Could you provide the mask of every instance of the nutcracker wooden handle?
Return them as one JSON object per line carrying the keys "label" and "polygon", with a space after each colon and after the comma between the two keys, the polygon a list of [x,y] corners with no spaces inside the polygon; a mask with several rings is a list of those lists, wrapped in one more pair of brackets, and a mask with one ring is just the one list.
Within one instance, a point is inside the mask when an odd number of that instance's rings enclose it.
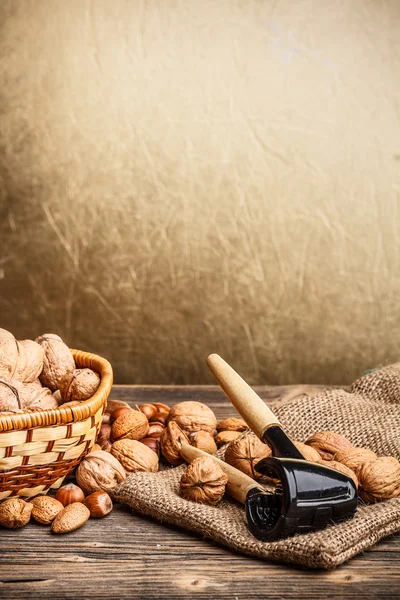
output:
{"label": "nutcracker wooden handle", "polygon": [[207,360],[207,364],[210,369],[216,378],[220,386],[232,404],[253,432],[262,440],[265,432],[272,425],[282,426],[277,418],[264,402],[244,380],[217,354],[211,354]]}
{"label": "nutcracker wooden handle", "polygon": [[180,453],[186,462],[190,463],[196,458],[207,457],[215,461],[221,468],[228,477],[227,493],[236,500],[244,504],[248,493],[252,488],[260,489],[257,483],[252,479],[240,471],[214,456],[187,444],[183,444],[181,448]]}

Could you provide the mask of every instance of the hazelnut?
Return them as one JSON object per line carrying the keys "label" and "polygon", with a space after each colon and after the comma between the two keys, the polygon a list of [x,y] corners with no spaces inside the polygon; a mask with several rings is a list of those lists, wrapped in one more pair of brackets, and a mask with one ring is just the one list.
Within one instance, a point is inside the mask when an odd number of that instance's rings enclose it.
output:
{"label": "hazelnut", "polygon": [[242,435],[241,432],[237,431],[233,431],[227,430],[229,431],[220,431],[215,437],[215,441],[219,447],[220,446],[229,443],[234,440],[238,438]]}
{"label": "hazelnut", "polygon": [[157,403],[152,403],[153,406],[156,407],[157,411],[160,412],[165,412],[169,413],[170,411],[170,407],[162,403],[161,403],[155,402]]}
{"label": "hazelnut", "polygon": [[160,452],[160,443],[159,439],[156,439],[147,437],[140,440],[140,442],[156,453],[159,458]]}
{"label": "hazelnut", "polygon": [[155,416],[153,416],[150,420],[150,422],[155,422],[161,424],[165,426],[167,424],[169,413],[164,411],[158,411]]}
{"label": "hazelnut", "polygon": [[209,433],[205,431],[199,431],[189,436],[190,442],[191,445],[206,452],[210,454],[214,454],[217,450],[217,446],[215,442],[214,437]]}
{"label": "hazelnut", "polygon": [[32,517],[38,522],[42,524],[48,525],[54,520],[57,515],[64,507],[62,503],[55,498],[48,496],[38,496],[31,500],[33,506],[32,513]]}
{"label": "hazelnut", "polygon": [[103,423],[100,428],[99,435],[97,439],[97,443],[100,447],[103,451],[104,450],[108,451],[111,447],[110,435],[111,433],[111,426]]}
{"label": "hazelnut", "polygon": [[113,423],[111,431],[111,441],[114,442],[120,439],[129,438],[127,439],[139,440],[144,437],[146,437],[149,430],[149,423],[146,417],[141,411],[131,410],[130,411],[122,415]]}
{"label": "hazelnut", "polygon": [[255,436],[251,434],[247,434],[242,437],[231,442],[227,448],[225,454],[225,461],[232,466],[237,468],[254,479],[258,479],[262,476],[256,469],[256,465],[263,459],[272,455],[272,450]]}
{"label": "hazelnut", "polygon": [[217,424],[216,428],[218,432],[223,431],[235,431],[242,432],[248,429],[247,424],[241,419],[234,417],[232,417],[221,421]]}
{"label": "hazelnut", "polygon": [[122,481],[126,479],[126,474],[124,469],[120,462],[113,456],[109,452],[101,451],[90,452],[80,463],[76,471],[76,477],[79,485],[86,494],[101,490],[111,493],[114,488]]}
{"label": "hazelnut", "polygon": [[208,431],[210,434],[214,434],[217,422],[216,418],[213,412],[209,407],[202,403],[194,401],[187,401],[176,404],[172,407],[169,413],[168,422],[176,422],[182,430],[188,433],[196,432],[200,430]]}
{"label": "hazelnut", "polygon": [[125,402],[120,400],[108,399],[105,413],[106,415],[110,415],[118,408],[124,407],[128,408],[132,408]]}
{"label": "hazelnut", "polygon": [[122,415],[127,413],[132,412],[132,408],[128,407],[119,407],[111,413],[110,418],[110,425],[111,425]]}
{"label": "hazelnut", "polygon": [[306,440],[306,444],[314,448],[318,451],[323,460],[332,460],[337,452],[344,449],[353,447],[350,441],[341,435],[334,432],[326,431],[322,431],[314,434]]}
{"label": "hazelnut", "polygon": [[29,522],[33,506],[30,502],[26,502],[20,498],[16,497],[5,500],[0,506],[0,525],[4,527],[12,529],[21,528]]}
{"label": "hazelnut", "polygon": [[60,392],[65,402],[74,401],[85,401],[94,395],[100,383],[100,376],[92,370],[87,368],[83,369],[76,369],[71,373],[69,373],[60,380]]}
{"label": "hazelnut", "polygon": [[165,428],[163,424],[156,422],[154,422],[149,424],[149,430],[146,437],[150,437],[155,439],[159,439],[161,436]]}
{"label": "hazelnut", "polygon": [[156,406],[155,406],[151,404],[143,404],[138,406],[141,412],[143,412],[149,421],[156,415],[158,411]]}
{"label": "hazelnut", "polygon": [[184,462],[180,454],[180,450],[183,443],[190,444],[189,440],[186,434],[179,426],[176,422],[173,421],[168,423],[168,424],[160,438],[161,450],[163,456],[169,463],[175,466],[182,464]]}
{"label": "hazelnut", "polygon": [[133,472],[145,471],[152,472],[158,471],[158,458],[155,452],[139,441],[130,439],[122,439],[113,443],[110,453],[122,464],[126,471]]}
{"label": "hazelnut", "polygon": [[64,507],[70,504],[77,502],[83,502],[85,498],[85,495],[82,489],[73,483],[69,483],[59,488],[56,494],[56,498]]}
{"label": "hazelnut", "polygon": [[228,476],[224,473],[219,465],[211,458],[200,457],[193,460],[188,466],[186,471],[182,476],[180,484],[180,490],[181,494],[185,499],[204,504],[215,505],[221,500],[225,492],[225,488],[228,481]]}
{"label": "hazelnut", "polygon": [[106,492],[102,491],[98,491],[93,493],[86,497],[84,504],[89,509],[91,518],[101,518],[105,516],[111,512],[113,508],[113,504],[111,498]]}
{"label": "hazelnut", "polygon": [[69,348],[58,335],[49,333],[38,337],[36,341],[43,349],[44,353],[43,364],[43,369],[40,375],[40,379],[43,385],[52,391],[56,391],[59,387],[62,379],[67,376],[72,374],[75,368],[75,364],[73,356]]}
{"label": "hazelnut", "polygon": [[75,530],[82,526],[90,518],[90,511],[85,505],[79,502],[75,502],[66,506],[63,510],[59,512],[53,521],[51,527],[52,533],[67,533]]}

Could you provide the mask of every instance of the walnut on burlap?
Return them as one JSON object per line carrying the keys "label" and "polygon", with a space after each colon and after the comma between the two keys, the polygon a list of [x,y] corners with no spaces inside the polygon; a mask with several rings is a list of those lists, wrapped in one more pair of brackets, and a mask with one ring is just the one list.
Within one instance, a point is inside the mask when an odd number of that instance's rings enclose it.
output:
{"label": "walnut on burlap", "polygon": [[[259,542],[247,529],[243,507],[227,498],[217,506],[205,506],[185,500],[179,496],[179,484],[185,465],[157,473],[137,473],[132,475],[116,489],[115,498],[121,502],[126,503],[135,511],[206,536],[236,551],[259,558],[295,563],[315,568],[333,568],[375,544],[380,539],[400,530],[400,497],[368,506],[360,505],[353,520],[330,526],[325,530],[273,542]],[[345,436],[355,445],[372,449],[379,455],[390,455],[400,458],[400,362],[363,376],[347,389],[332,389],[326,390],[313,397],[303,396],[281,406],[277,402],[271,406],[290,436],[297,440],[304,440],[317,430],[332,430]]]}

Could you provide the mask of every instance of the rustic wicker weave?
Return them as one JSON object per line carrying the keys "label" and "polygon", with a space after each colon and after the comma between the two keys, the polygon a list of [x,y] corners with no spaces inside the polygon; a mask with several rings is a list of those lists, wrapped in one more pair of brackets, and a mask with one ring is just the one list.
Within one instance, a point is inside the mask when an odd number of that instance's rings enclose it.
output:
{"label": "rustic wicker weave", "polygon": [[24,497],[32,497],[38,494],[45,494],[48,490],[60,487],[66,475],[72,471],[89,451],[95,442],[100,427],[113,380],[112,368],[108,361],[96,355],[76,350],[71,350],[78,368],[91,368],[100,375],[101,381],[98,389],[92,397],[76,406],[18,414],[0,416],[0,500],[13,495]]}

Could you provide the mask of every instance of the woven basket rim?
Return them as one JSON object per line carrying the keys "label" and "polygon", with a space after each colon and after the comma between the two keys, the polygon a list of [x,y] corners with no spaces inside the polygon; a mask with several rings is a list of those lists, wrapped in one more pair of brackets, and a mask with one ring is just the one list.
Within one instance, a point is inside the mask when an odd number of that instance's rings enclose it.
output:
{"label": "woven basket rim", "polygon": [[91,368],[100,375],[100,383],[98,388],[94,395],[88,399],[79,403],[77,406],[63,408],[63,405],[56,409],[44,410],[4,415],[0,415],[0,432],[33,428],[45,426],[68,424],[85,419],[94,415],[101,406],[105,404],[113,383],[113,372],[111,364],[105,359],[95,354],[73,349],[71,349],[77,368]]}

